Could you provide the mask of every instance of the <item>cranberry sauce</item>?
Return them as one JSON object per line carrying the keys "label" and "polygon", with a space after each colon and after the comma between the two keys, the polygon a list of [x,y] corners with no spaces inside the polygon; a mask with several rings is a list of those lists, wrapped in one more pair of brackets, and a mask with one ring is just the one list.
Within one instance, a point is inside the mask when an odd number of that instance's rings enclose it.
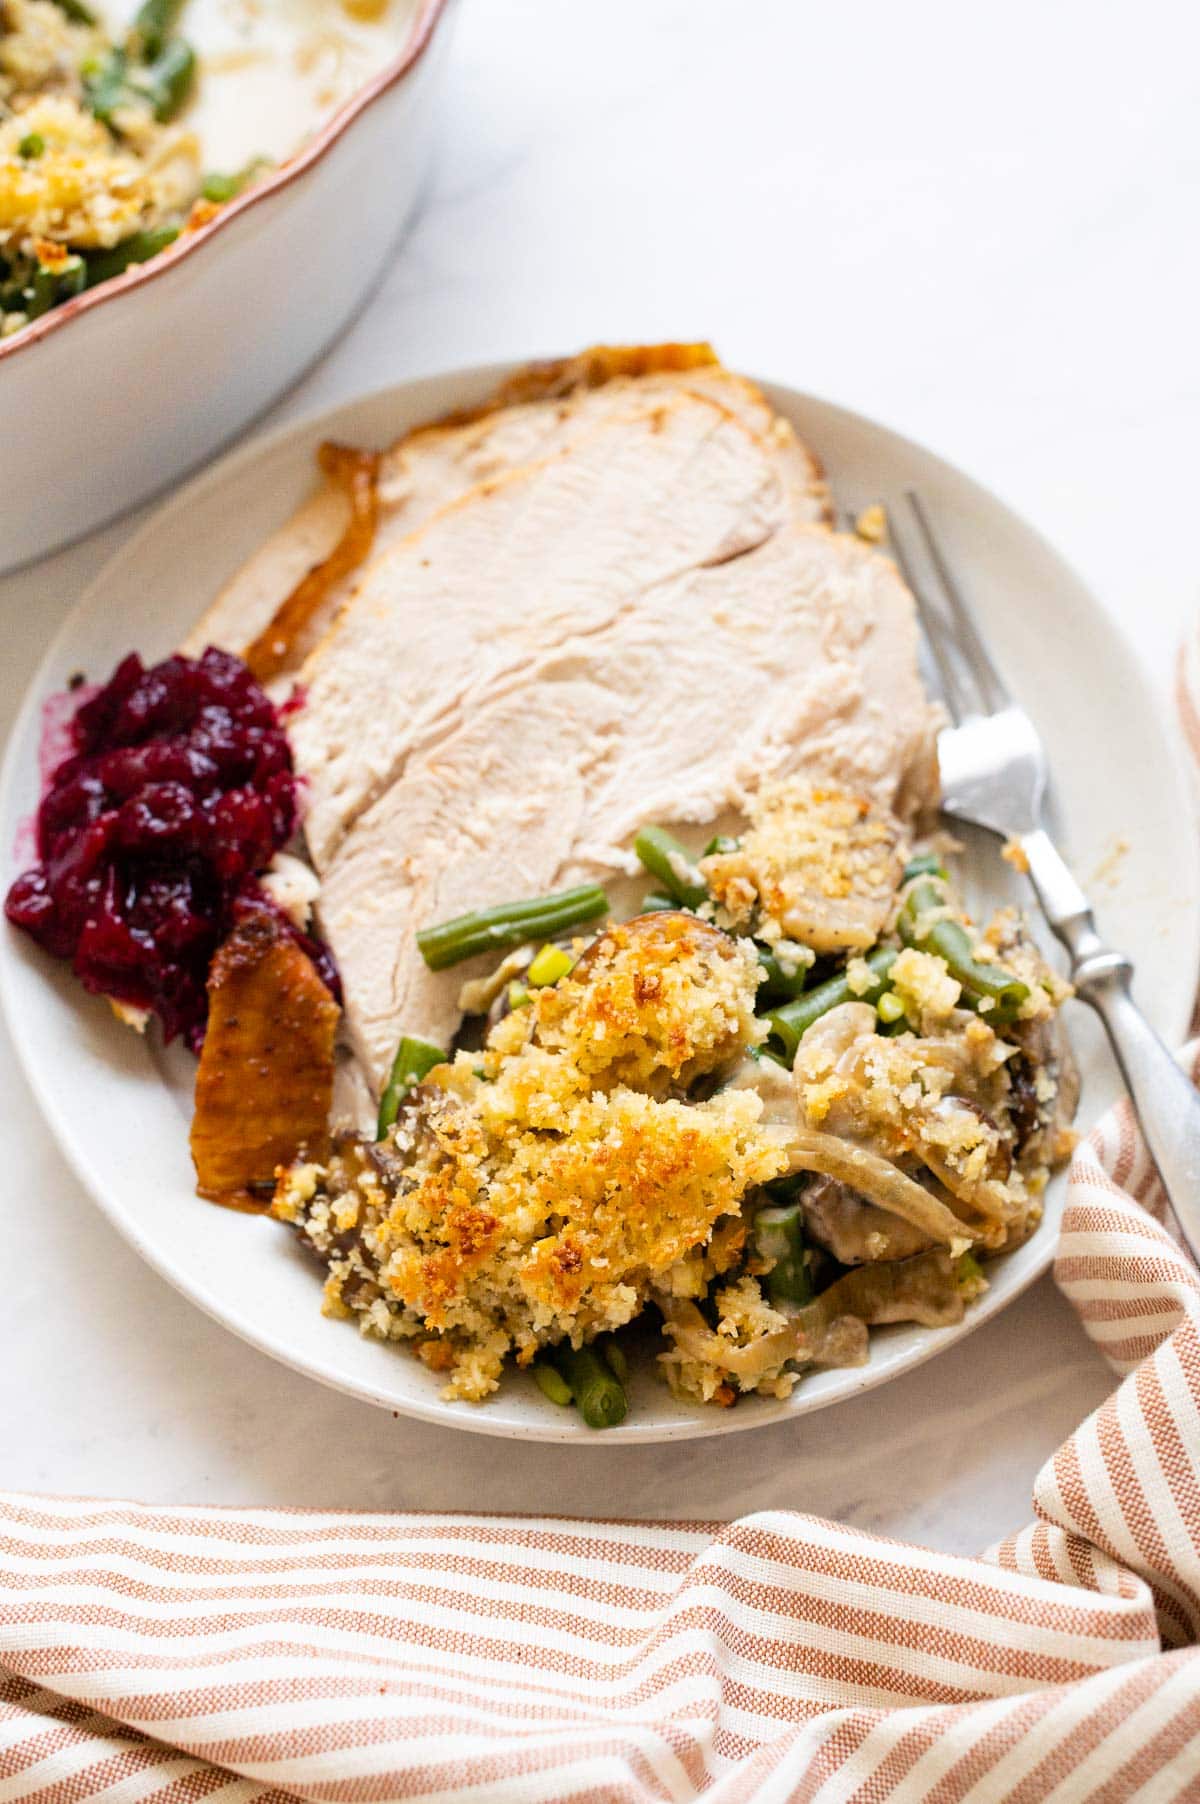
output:
{"label": "cranberry sauce", "polygon": [[[207,1010],[206,980],[212,956],[238,914],[248,908],[272,907],[255,880],[298,824],[297,784],[287,739],[275,708],[239,658],[210,647],[198,661],[176,655],[147,670],[135,653],[125,658],[105,685],[81,702],[71,723],[71,752],[49,778],[36,818],[37,864],[14,882],[6,898],[6,915],[49,952],[68,960],[87,989],[159,1015],[166,1040],[179,1035],[196,1051],[203,1041]],[[336,977],[326,951],[303,938],[325,981],[336,991]]]}

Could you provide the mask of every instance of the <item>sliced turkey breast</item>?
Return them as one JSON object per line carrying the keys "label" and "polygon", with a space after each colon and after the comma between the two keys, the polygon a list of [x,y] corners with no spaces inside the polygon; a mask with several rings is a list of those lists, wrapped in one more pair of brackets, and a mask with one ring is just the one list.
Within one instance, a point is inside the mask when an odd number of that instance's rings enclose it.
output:
{"label": "sliced turkey breast", "polygon": [[515,693],[479,710],[447,740],[411,759],[404,773],[352,827],[325,870],[320,905],[321,928],[341,959],[349,1040],[376,1094],[386,1078],[402,1029],[446,1046],[459,1023],[458,995],[463,982],[491,971],[495,956],[484,956],[439,973],[429,972],[416,948],[416,929],[495,902],[538,894],[557,887],[556,878],[587,831],[589,795],[624,723],[619,701],[598,684],[568,682]]}
{"label": "sliced turkey breast", "polygon": [[[416,929],[476,908],[635,868],[631,838],[646,822],[707,822],[744,804],[762,782],[795,771],[830,778],[907,815],[936,799],[932,712],[918,681],[913,603],[893,564],[855,539],[790,523],[735,560],[669,577],[641,593],[636,607],[610,611],[609,617],[509,671],[504,684],[461,709],[442,708],[449,729],[408,757],[323,861],[319,918],[343,971],[350,1038],[372,1084],[381,1084],[402,1031],[446,1043],[458,1024],[459,986],[488,967],[487,959],[433,975],[415,946]],[[456,659],[442,673],[466,701],[472,673]],[[304,710],[308,749],[320,735],[320,717]]]}
{"label": "sliced turkey breast", "polygon": [[[683,393],[708,399],[734,415],[771,458],[797,519],[830,521],[828,493],[819,462],[751,382],[721,367],[707,347],[661,346],[603,350],[519,373],[474,415],[410,431],[380,457],[375,555],[379,555],[480,482],[492,480],[517,466],[553,455],[607,420],[626,418]],[[243,654],[299,582],[333,552],[350,520],[350,505],[343,487],[327,481],[268,539],[222,590],[181,649],[194,656],[211,643]],[[358,573],[349,573],[329,587],[314,631],[327,627],[356,586]]]}
{"label": "sliced turkey breast", "polygon": [[383,457],[380,475],[380,502],[390,513],[389,532],[407,531],[468,488],[522,464],[548,456],[603,421],[624,418],[681,393],[701,396],[733,413],[773,459],[797,517],[813,522],[830,523],[829,499],[821,470],[812,452],[800,442],[790,424],[775,414],[756,385],[715,363],[683,372],[666,371],[637,376],[615,376],[599,387],[574,389],[557,396],[511,403],[459,425],[421,428],[403,439]]}
{"label": "sliced turkey breast", "polygon": [[411,751],[432,735],[445,736],[463,710],[477,710],[501,681],[513,682],[574,635],[597,634],[639,607],[654,586],[742,555],[781,529],[788,510],[775,466],[738,420],[709,401],[683,393],[631,418],[609,420],[549,458],[482,486],[440,513],[371,565],[337,623],[300,672],[307,700],[291,731],[298,764],[307,780],[306,836],[319,872],[325,868],[339,840],[402,768]]}

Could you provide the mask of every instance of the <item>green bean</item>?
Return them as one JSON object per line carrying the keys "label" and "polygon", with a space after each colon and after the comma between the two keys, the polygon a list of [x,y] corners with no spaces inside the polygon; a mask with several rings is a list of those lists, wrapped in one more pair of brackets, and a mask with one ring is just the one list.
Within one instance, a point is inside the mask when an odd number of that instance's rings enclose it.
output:
{"label": "green bean", "polygon": [[57,285],[52,272],[40,266],[32,277],[25,290],[24,309],[27,319],[32,320],[39,318],[53,307],[57,293]]}
{"label": "green bean", "polygon": [[867,990],[860,993],[851,989],[844,974],[832,978],[778,1009],[768,1012],[765,1018],[769,1028],[767,1047],[790,1067],[793,1062],[803,1034],[820,1017],[845,1002],[862,1001],[875,1005],[884,992],[887,977],[897,956],[896,950],[878,947],[865,958],[875,980]]}
{"label": "green bean", "polygon": [[377,1139],[382,1140],[395,1122],[402,1102],[412,1088],[418,1083],[437,1065],[445,1062],[447,1055],[442,1048],[415,1036],[405,1036],[400,1040],[388,1080],[380,1100],[377,1124]]}
{"label": "green bean", "polygon": [[168,43],[156,60],[141,70],[135,79],[135,85],[151,103],[156,118],[161,124],[174,118],[187,100],[195,78],[196,58],[192,47],[181,38]]}
{"label": "green bean", "polygon": [[173,31],[182,10],[183,0],[144,0],[134,19],[133,31],[143,59],[150,62],[159,57]]}
{"label": "green bean", "polygon": [[149,260],[172,243],[180,235],[177,227],[163,227],[137,233],[110,250],[88,258],[86,287],[92,288],[122,273],[131,265]]}
{"label": "green bean", "polygon": [[418,946],[428,968],[439,971],[484,951],[500,951],[535,940],[549,939],[568,929],[608,912],[608,898],[598,885],[590,884],[529,900],[504,904],[464,915],[416,933]]}
{"label": "green bean", "polygon": [[984,964],[976,959],[971,936],[960,922],[937,914],[947,903],[947,886],[944,880],[931,875],[917,878],[909,887],[896,925],[902,939],[910,946],[941,958],[964,991],[963,1000],[976,1008],[985,1000],[991,1005],[982,1011],[989,1022],[1003,1025],[1011,1023],[1030,994],[1028,986],[999,965]]}
{"label": "green bean", "polygon": [[799,964],[791,975],[786,972],[777,955],[761,943],[755,942],[754,947],[764,978],[760,987],[760,994],[767,998],[794,999],[802,993],[811,968],[809,964]]}
{"label": "green bean", "polygon": [[128,59],[125,51],[119,47],[113,47],[102,57],[85,63],[82,70],[83,102],[98,120],[114,129],[114,114],[121,107],[129,104],[133,94],[128,79]]}
{"label": "green bean", "polygon": [[552,1365],[539,1361],[532,1366],[531,1371],[535,1381],[549,1401],[560,1407],[569,1407],[573,1400],[571,1390],[562,1376]]}
{"label": "green bean", "polygon": [[55,0],[58,7],[70,22],[92,26],[98,22],[95,14],[80,0]]}
{"label": "green bean", "polygon": [[902,884],[906,884],[919,876],[934,876],[944,881],[948,880],[948,874],[940,857],[933,852],[915,855],[905,866],[902,875]]}
{"label": "green bean", "polygon": [[678,906],[695,908],[708,897],[707,888],[699,877],[691,856],[679,841],[659,826],[649,826],[639,831],[634,841],[634,850],[645,869],[656,878]]}
{"label": "green bean", "polygon": [[629,1363],[624,1349],[612,1335],[606,1336],[601,1345],[603,1357],[616,1378],[623,1385],[628,1381],[629,1371]]}
{"label": "green bean", "polygon": [[575,1349],[564,1343],[551,1350],[550,1358],[567,1385],[586,1425],[594,1430],[617,1426],[625,1417],[628,1406],[625,1391],[620,1381],[592,1346]]}
{"label": "green bean", "polygon": [[813,1297],[813,1287],[805,1253],[803,1209],[797,1201],[760,1209],[754,1219],[754,1240],[759,1257],[770,1264],[765,1279],[768,1295],[773,1303],[807,1304]]}
{"label": "green bean", "polygon": [[121,108],[134,105],[139,101],[148,102],[158,122],[166,122],[175,116],[188,98],[195,78],[196,58],[192,47],[181,38],[164,43],[153,60],[143,63],[131,61],[129,52],[121,47],[113,47],[101,58],[85,66],[83,73],[84,101],[91,112],[112,130],[119,130],[115,116]]}
{"label": "green bean", "polygon": [[641,912],[646,913],[678,910],[679,905],[673,897],[657,892],[649,892],[642,898]]}
{"label": "green bean", "polygon": [[86,271],[82,258],[73,254],[56,267],[39,265],[26,291],[28,296],[24,310],[30,320],[37,318],[55,306],[79,293],[85,285]]}

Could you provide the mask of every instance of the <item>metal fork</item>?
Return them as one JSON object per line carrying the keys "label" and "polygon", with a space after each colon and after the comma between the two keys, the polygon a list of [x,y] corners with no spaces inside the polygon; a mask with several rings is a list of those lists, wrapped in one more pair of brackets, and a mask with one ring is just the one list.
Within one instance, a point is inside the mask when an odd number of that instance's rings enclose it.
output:
{"label": "metal fork", "polygon": [[1148,1147],[1193,1256],[1200,1258],[1200,1096],[1131,997],[1132,960],[1105,945],[1095,926],[1091,906],[1042,824],[1048,775],[1044,748],[1031,719],[1011,696],[990,655],[971,610],[947,562],[919,496],[909,489],[904,496],[938,594],[918,579],[906,525],[899,533],[892,509],[890,536],[897,560],[913,592],[953,725],[942,730],[938,739],[943,813],[958,821],[987,829],[1018,847],[1042,912],[1067,952],[1074,991],[1099,1014],[1130,1093]]}

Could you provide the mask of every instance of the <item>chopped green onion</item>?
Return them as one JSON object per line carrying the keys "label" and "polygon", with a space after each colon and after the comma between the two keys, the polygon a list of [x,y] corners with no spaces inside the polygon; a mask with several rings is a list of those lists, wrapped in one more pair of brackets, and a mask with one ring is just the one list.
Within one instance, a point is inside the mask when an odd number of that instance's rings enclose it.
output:
{"label": "chopped green onion", "polygon": [[608,897],[598,885],[592,884],[526,901],[505,904],[464,915],[417,933],[417,944],[429,969],[441,970],[482,952],[504,950],[536,940],[544,940],[608,912]]}
{"label": "chopped green onion", "polygon": [[983,1271],[977,1259],[969,1251],[961,1254],[955,1262],[954,1270],[956,1281],[962,1289],[983,1279]]}
{"label": "chopped green onion", "polygon": [[876,1004],[876,1010],[881,1020],[889,1024],[905,1019],[905,1011],[903,1003],[895,991],[889,990],[883,993]]}
{"label": "chopped green onion", "polygon": [[234,198],[241,193],[272,166],[270,157],[258,156],[253,158],[238,171],[228,174],[210,171],[203,179],[201,190],[202,197],[213,203],[222,204]]}
{"label": "chopped green onion", "polygon": [[526,973],[528,984],[532,987],[543,987],[553,985],[570,972],[575,962],[573,956],[564,949],[548,943],[542,947],[531,962]]}
{"label": "chopped green onion", "polygon": [[515,1011],[529,1005],[531,1001],[530,993],[527,987],[515,979],[508,984],[506,993],[509,1009]]}
{"label": "chopped green onion", "polygon": [[388,1082],[381,1096],[377,1122],[377,1139],[383,1139],[396,1121],[401,1103],[410,1091],[437,1065],[445,1062],[447,1055],[443,1049],[418,1037],[404,1036],[399,1043]]}
{"label": "chopped green onion", "polygon": [[679,905],[673,897],[657,892],[649,892],[642,898],[641,912],[646,913],[669,911],[677,910]]}
{"label": "chopped green onion", "polygon": [[717,835],[712,838],[705,847],[702,856],[707,857],[722,854],[727,854],[737,851],[740,847],[740,840],[726,835]]}
{"label": "chopped green onion", "polygon": [[18,153],[21,158],[27,160],[35,160],[43,154],[45,149],[45,139],[41,133],[35,131],[27,134],[21,139],[18,145]]}
{"label": "chopped green onion", "polygon": [[211,172],[204,177],[201,186],[201,195],[204,200],[216,204],[224,204],[240,193],[241,183],[238,176]]}

